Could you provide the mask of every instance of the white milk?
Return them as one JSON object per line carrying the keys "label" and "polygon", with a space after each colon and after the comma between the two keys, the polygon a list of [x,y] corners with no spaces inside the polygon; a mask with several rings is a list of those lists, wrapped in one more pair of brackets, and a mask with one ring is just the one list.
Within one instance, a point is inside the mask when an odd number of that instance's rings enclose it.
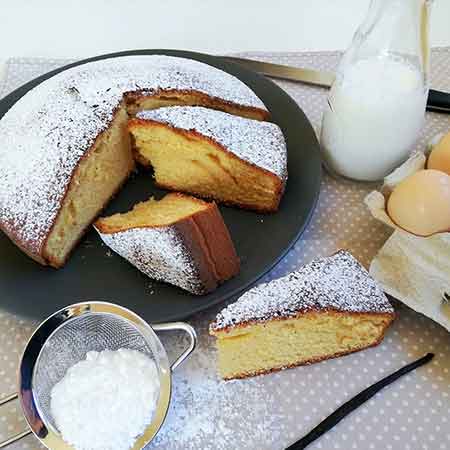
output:
{"label": "white milk", "polygon": [[321,138],[322,153],[326,164],[332,171],[352,179],[370,181],[380,180],[406,159],[421,130],[423,125],[427,94],[420,71],[407,63],[387,57],[361,60],[346,69],[343,77],[334,84],[330,92],[329,101],[323,118]]}

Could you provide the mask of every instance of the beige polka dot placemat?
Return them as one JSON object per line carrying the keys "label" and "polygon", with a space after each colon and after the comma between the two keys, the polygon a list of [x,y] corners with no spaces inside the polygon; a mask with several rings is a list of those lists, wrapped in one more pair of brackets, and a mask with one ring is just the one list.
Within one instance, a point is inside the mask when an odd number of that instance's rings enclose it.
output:
{"label": "beige polka dot placemat", "polygon": [[[406,376],[381,392],[312,445],[310,449],[372,449],[383,450],[450,449],[450,334],[430,320],[397,303],[398,318],[378,347],[344,357],[252,379],[223,383],[215,375],[215,353],[213,341],[207,334],[207,327],[219,308],[214,309],[193,318],[191,322],[199,333],[199,349],[174,375],[173,399],[166,422],[156,439],[148,448],[175,450],[187,449],[220,450],[248,449],[257,450],[282,449],[298,439],[349,398],[387,374],[430,351],[437,354],[433,362]],[[339,182],[324,176],[318,207],[306,232],[288,255],[265,279],[269,279],[283,275],[315,257],[329,254],[341,247],[350,249],[366,266],[387,237],[389,230],[370,217],[362,202],[370,188],[354,184]],[[16,368],[20,353],[35,324],[0,310],[0,392],[6,394],[15,390]],[[334,52],[317,53],[267,53],[242,55],[279,63],[334,71],[340,55]],[[8,62],[5,82],[0,92],[4,94],[35,76],[67,62],[36,59],[15,59]],[[277,82],[298,102],[318,131],[327,90],[288,82]],[[450,49],[434,49],[432,57],[432,86],[450,91]],[[18,404],[13,404],[0,411],[0,440],[25,427]],[[418,146],[423,148],[427,140],[436,133],[450,129],[450,115],[430,114]],[[185,343],[182,338],[161,336],[170,353],[177,354]],[[16,449],[35,449],[40,447],[32,436],[9,448]]]}

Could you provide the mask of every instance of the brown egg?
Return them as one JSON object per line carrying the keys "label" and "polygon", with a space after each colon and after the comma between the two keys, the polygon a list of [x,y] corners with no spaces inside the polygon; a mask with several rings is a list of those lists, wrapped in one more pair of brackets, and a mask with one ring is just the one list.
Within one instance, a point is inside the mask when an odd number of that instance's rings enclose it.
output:
{"label": "brown egg", "polygon": [[428,159],[427,166],[428,169],[434,169],[442,171],[450,175],[450,131],[448,134],[441,138],[437,145],[433,148]]}
{"label": "brown egg", "polygon": [[388,200],[387,206],[387,210],[390,217],[398,226],[412,233],[422,236],[427,236],[439,232],[450,230],[450,176],[443,172],[436,170],[422,170],[405,179],[395,187]]}

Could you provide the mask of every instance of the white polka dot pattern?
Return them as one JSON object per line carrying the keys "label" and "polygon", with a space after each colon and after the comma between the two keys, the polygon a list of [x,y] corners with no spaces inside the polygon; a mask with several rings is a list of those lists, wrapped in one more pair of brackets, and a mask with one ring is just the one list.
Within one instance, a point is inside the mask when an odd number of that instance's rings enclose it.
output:
{"label": "white polka dot pattern", "polygon": [[[450,449],[450,337],[443,327],[397,303],[398,318],[380,346],[345,357],[252,379],[223,383],[216,377],[214,341],[207,333],[208,325],[223,305],[193,318],[191,322],[199,332],[199,350],[174,375],[174,394],[167,421],[154,442],[147,447],[169,450],[193,449],[212,450],[252,449],[257,450],[282,449],[302,436],[347,399],[397,368],[429,351],[435,352],[436,356],[432,363],[406,376],[374,397],[309,448],[328,450],[336,449],[417,450]],[[372,218],[363,205],[363,200],[370,187],[336,181],[325,175],[317,209],[307,231],[293,249],[264,280],[282,276],[315,257],[329,254],[340,248],[347,248],[367,266],[387,237],[390,231]],[[20,353],[35,324],[0,310],[0,394],[15,390],[16,368]],[[241,55],[279,63],[334,71],[340,55],[335,52],[316,53],[257,53]],[[59,60],[15,59],[9,61],[5,82],[0,90],[3,95],[31,78],[68,62]],[[281,81],[280,85],[298,102],[318,131],[327,90]],[[450,91],[450,49],[434,49],[432,56],[432,86]],[[25,426],[16,403],[0,411],[0,440]],[[450,129],[450,115],[427,114],[427,123],[418,145],[421,149],[432,135]],[[185,343],[182,338],[162,336],[170,354],[177,355]],[[42,449],[33,437],[28,437],[10,449]]]}

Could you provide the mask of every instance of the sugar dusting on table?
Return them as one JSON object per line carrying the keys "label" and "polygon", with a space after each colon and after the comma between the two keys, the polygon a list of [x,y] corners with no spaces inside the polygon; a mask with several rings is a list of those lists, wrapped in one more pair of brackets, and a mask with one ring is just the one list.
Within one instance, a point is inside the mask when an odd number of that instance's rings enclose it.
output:
{"label": "sugar dusting on table", "polygon": [[[260,386],[260,382],[265,380],[250,379],[224,382],[216,373],[215,360],[207,350],[213,345],[212,339],[200,330],[207,328],[207,320],[197,330],[205,336],[199,343],[199,347],[189,360],[173,373],[173,390],[172,399],[168,415],[162,428],[147,449],[178,448],[185,450],[209,450],[252,449],[267,450],[277,448],[281,438],[282,423],[285,419],[278,407],[276,398]],[[187,342],[176,337],[165,337],[165,347],[175,354],[181,352]]]}
{"label": "sugar dusting on table", "polygon": [[64,440],[72,445],[78,450],[127,450],[133,446],[136,439],[145,429],[152,419],[159,393],[159,378],[155,362],[144,354],[135,350],[121,349],[116,351],[106,350],[99,352],[92,351],[87,353],[86,358],[69,368],[66,374],[51,390],[51,411],[58,429]]}

